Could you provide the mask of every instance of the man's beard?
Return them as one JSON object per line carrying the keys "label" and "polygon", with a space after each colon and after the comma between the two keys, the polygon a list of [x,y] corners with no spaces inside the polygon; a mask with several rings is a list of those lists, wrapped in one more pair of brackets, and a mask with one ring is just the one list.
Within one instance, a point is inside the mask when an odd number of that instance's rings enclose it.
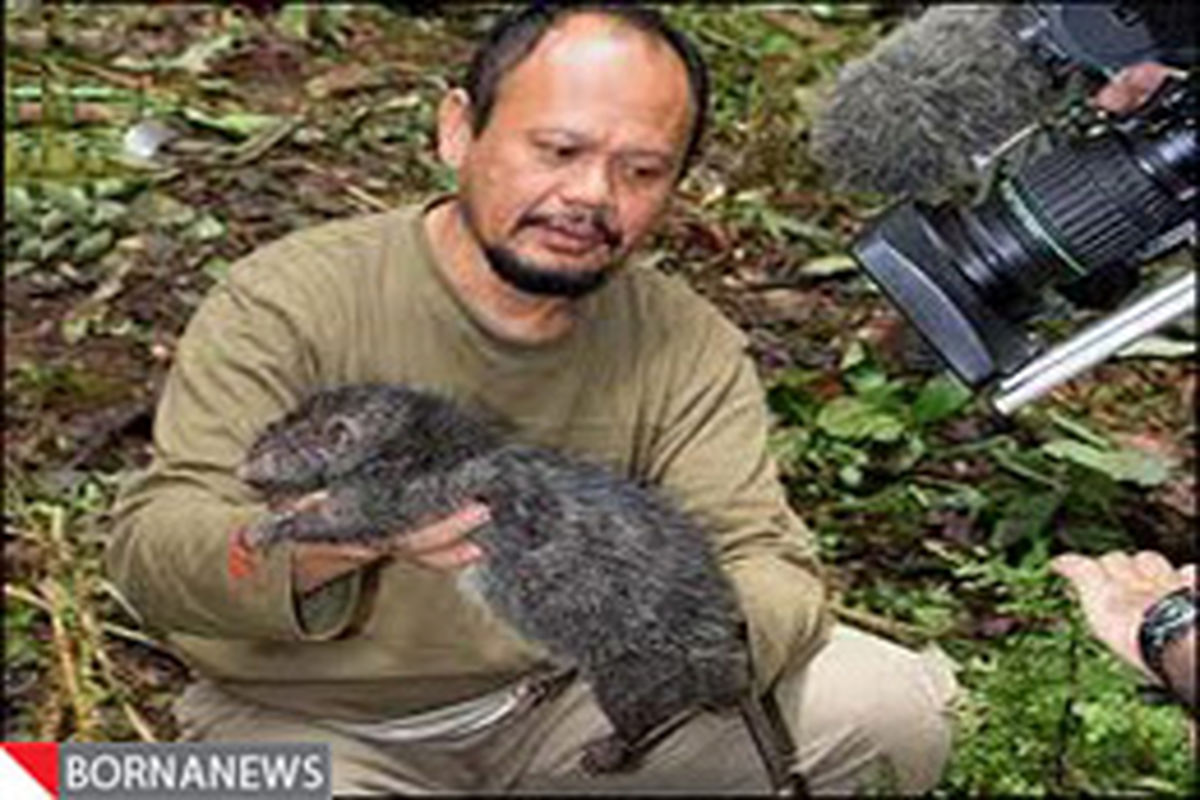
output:
{"label": "man's beard", "polygon": [[[581,298],[598,290],[605,285],[616,267],[616,262],[594,270],[557,269],[533,263],[506,247],[484,244],[469,203],[464,199],[457,204],[463,220],[478,243],[490,268],[503,281],[514,288],[527,294],[574,299]],[[621,235],[599,219],[593,218],[592,222],[611,250],[620,249]],[[548,215],[530,214],[521,220],[521,226],[553,221]]]}
{"label": "man's beard", "polygon": [[612,272],[612,267],[583,271],[556,269],[535,265],[506,248],[486,246],[482,249],[489,265],[495,274],[512,287],[529,294],[574,299],[581,298],[598,290],[606,283]]}

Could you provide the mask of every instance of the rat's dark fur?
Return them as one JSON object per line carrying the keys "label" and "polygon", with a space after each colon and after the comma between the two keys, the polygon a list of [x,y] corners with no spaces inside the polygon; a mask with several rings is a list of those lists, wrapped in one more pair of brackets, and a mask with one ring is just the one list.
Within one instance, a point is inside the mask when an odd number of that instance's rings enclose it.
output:
{"label": "rat's dark fur", "polygon": [[617,731],[612,737],[589,745],[584,761],[598,771],[629,767],[638,741],[657,726],[687,709],[738,705],[750,692],[750,666],[738,604],[701,527],[662,497],[600,467],[546,449],[509,443],[495,428],[436,395],[397,385],[357,385],[320,392],[267,429],[252,447],[240,475],[270,496],[325,490],[329,496],[315,508],[271,514],[253,529],[251,539],[265,545],[280,541],[370,542],[445,516],[476,498],[489,506],[492,522],[470,535],[485,555],[467,570],[467,581],[497,614],[564,663],[578,668]]}

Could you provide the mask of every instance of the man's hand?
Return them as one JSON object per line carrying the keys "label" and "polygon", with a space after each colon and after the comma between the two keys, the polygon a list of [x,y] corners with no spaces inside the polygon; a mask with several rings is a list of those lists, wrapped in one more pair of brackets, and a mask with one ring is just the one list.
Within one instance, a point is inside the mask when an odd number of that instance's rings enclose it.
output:
{"label": "man's hand", "polygon": [[[483,551],[463,537],[491,519],[487,506],[473,502],[447,517],[414,531],[400,532],[377,544],[298,543],[294,546],[292,564],[295,589],[301,594],[309,592],[344,574],[389,556],[401,557],[430,568],[449,571],[461,568],[481,557]],[[320,502],[318,496],[301,502]]]}
{"label": "man's hand", "polygon": [[1157,63],[1147,62],[1126,67],[1121,70],[1094,96],[1093,100],[1097,107],[1114,113],[1124,114],[1135,110],[1147,101],[1162,83],[1175,70]]}
{"label": "man's hand", "polygon": [[1177,570],[1159,553],[1143,551],[1132,556],[1119,552],[1108,553],[1098,558],[1090,558],[1074,553],[1062,554],[1051,561],[1052,569],[1070,581],[1079,597],[1087,622],[1094,635],[1123,659],[1155,681],[1159,680],[1142,661],[1138,646],[1138,632],[1144,613],[1150,605],[1169,592],[1182,586],[1193,585],[1196,579],[1195,564],[1187,565]]}

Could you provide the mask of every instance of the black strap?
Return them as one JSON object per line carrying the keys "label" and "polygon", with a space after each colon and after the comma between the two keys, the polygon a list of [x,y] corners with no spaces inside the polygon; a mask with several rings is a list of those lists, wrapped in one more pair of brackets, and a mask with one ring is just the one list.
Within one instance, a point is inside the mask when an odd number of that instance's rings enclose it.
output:
{"label": "black strap", "polygon": [[773,790],[778,796],[808,797],[807,784],[797,766],[797,750],[790,731],[783,718],[773,690],[769,690],[761,696],[752,692],[740,704],[741,713],[770,778]]}

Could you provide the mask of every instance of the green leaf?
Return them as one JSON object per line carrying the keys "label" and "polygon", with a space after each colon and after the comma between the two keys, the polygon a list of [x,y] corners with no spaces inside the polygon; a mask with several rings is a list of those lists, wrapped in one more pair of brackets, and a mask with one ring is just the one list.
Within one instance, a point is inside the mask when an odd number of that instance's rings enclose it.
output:
{"label": "green leaf", "polygon": [[44,214],[38,222],[39,233],[44,237],[54,236],[63,230],[70,227],[72,220],[71,216],[66,212],[59,208],[52,208]]}
{"label": "green leaf", "polygon": [[1184,341],[1157,335],[1151,335],[1138,340],[1116,353],[1118,358],[1139,358],[1176,359],[1193,357],[1196,353],[1196,341]]}
{"label": "green leaf", "polygon": [[991,537],[991,546],[1002,549],[1021,542],[1031,541],[1042,534],[1050,524],[1063,499],[1059,493],[1051,491],[1028,495],[1023,493],[1016,496],[1006,504],[1004,515],[996,525]]}
{"label": "green leaf", "polygon": [[204,272],[216,282],[220,282],[226,279],[230,270],[231,264],[227,259],[219,257],[214,257],[206,262],[202,268]]}
{"label": "green leaf", "polygon": [[184,108],[182,112],[184,117],[192,122],[236,137],[243,138],[249,136],[281,121],[280,116],[246,112],[234,112],[218,116],[214,116],[193,108]]}
{"label": "green leaf", "polygon": [[1048,412],[1048,417],[1054,424],[1065,432],[1084,442],[1102,450],[1108,450],[1112,448],[1112,442],[1080,422],[1072,419],[1050,408]]}
{"label": "green leaf", "polygon": [[820,257],[809,260],[799,268],[799,273],[812,278],[822,278],[857,272],[858,268],[857,262],[851,256],[844,254],[834,254]]}
{"label": "green leaf", "polygon": [[817,427],[835,438],[853,440],[861,440],[866,439],[883,442],[895,442],[904,434],[904,425],[897,417],[880,411],[874,406],[854,397],[839,397],[824,406],[817,417]]}
{"label": "green leaf", "polygon": [[764,207],[759,210],[759,215],[763,225],[775,239],[782,240],[786,238],[785,234],[789,234],[798,238],[829,249],[835,249],[841,245],[839,238],[836,234],[817,225],[777,211],[768,207]]}
{"label": "green leaf", "polygon": [[168,61],[163,65],[169,68],[177,68],[196,74],[205,72],[208,68],[208,62],[232,48],[236,41],[236,37],[231,33],[224,33],[210,39],[198,41],[188,47],[186,51],[177,57]]}
{"label": "green leaf", "polygon": [[120,178],[109,177],[100,179],[93,184],[93,192],[96,198],[113,200],[126,198],[140,188],[137,182]]}
{"label": "green leaf", "polygon": [[837,475],[840,482],[849,488],[853,489],[861,486],[863,475],[861,469],[856,465],[850,464],[839,468]]}
{"label": "green leaf", "polygon": [[769,389],[768,398],[771,410],[784,422],[805,425],[810,424],[816,411],[816,403],[809,393],[801,388],[778,384]]}
{"label": "green leaf", "polygon": [[964,407],[971,400],[971,391],[956,379],[947,375],[939,375],[925,383],[913,404],[912,410],[913,420],[919,425],[925,425],[948,418]]}
{"label": "green leaf", "polygon": [[188,236],[200,242],[207,242],[224,236],[226,232],[226,227],[220,220],[210,214],[205,214],[190,225],[187,232]]}
{"label": "green leaf", "polygon": [[1107,475],[1117,481],[1125,481],[1148,487],[1158,486],[1166,482],[1169,476],[1169,465],[1165,460],[1152,454],[1137,450],[1128,449],[1107,451],[1073,440],[1059,439],[1044,444],[1041,449],[1050,456],[1075,463]]}
{"label": "green leaf", "polygon": [[889,398],[895,394],[896,390],[903,387],[889,383],[885,372],[870,364],[861,364],[843,373],[844,380],[852,392],[868,402],[875,402],[869,395],[878,396],[881,400]]}
{"label": "green leaf", "polygon": [[306,4],[290,4],[285,6],[276,14],[276,24],[278,28],[294,38],[307,41],[311,36],[310,23],[310,7]]}
{"label": "green leaf", "polygon": [[91,205],[83,189],[78,186],[68,186],[50,182],[44,189],[46,197],[54,207],[69,215],[72,219],[85,220],[90,210]]}
{"label": "green leaf", "polygon": [[1123,529],[1107,525],[1093,524],[1067,525],[1057,532],[1059,540],[1069,549],[1087,553],[1100,553],[1131,546],[1130,537]]}
{"label": "green leaf", "polygon": [[902,418],[906,405],[902,397],[905,391],[905,384],[899,380],[888,380],[885,373],[877,369],[860,369],[845,377],[855,393],[859,398],[882,412],[895,414]]}
{"label": "green leaf", "polygon": [[74,249],[72,256],[73,263],[84,264],[100,257],[112,247],[115,239],[113,232],[110,228],[103,228],[79,242]]}
{"label": "green leaf", "polygon": [[5,185],[5,210],[6,222],[10,220],[20,223],[32,219],[36,212],[36,204],[25,187],[19,186]]}
{"label": "green leaf", "polygon": [[93,227],[105,227],[122,220],[128,213],[128,208],[125,204],[108,200],[100,200],[94,206],[88,223]]}
{"label": "green leaf", "polygon": [[857,340],[852,340],[843,355],[839,363],[839,369],[844,372],[867,360],[866,350],[861,342]]}

